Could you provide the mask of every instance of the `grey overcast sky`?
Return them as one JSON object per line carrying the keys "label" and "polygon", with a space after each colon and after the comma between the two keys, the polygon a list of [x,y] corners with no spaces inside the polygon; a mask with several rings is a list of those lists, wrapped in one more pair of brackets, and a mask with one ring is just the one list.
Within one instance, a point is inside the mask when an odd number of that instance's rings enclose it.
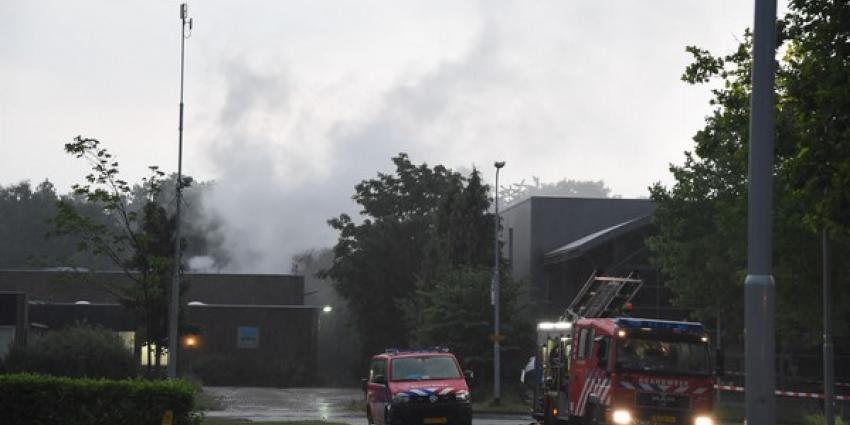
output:
{"label": "grey overcast sky", "polygon": [[[367,1],[240,1],[206,0],[188,4],[196,27],[187,42],[186,109],[184,171],[198,179],[219,181],[215,195],[201,209],[227,223],[222,236],[236,256],[235,270],[288,271],[291,253],[332,244],[334,237],[324,220],[353,208],[349,199],[355,182],[390,168],[390,156],[407,151],[414,161],[466,168],[478,166],[491,181],[493,160],[508,161],[501,178],[507,183],[539,175],[545,182],[563,178],[604,180],[614,193],[627,197],[647,196],[647,187],[654,181],[670,182],[668,163],[679,163],[708,111],[708,87],[689,87],[678,79],[689,60],[684,47],[693,44],[718,52],[729,52],[752,23],[752,0]],[[83,164],[64,154],[61,146],[78,134],[99,138],[117,155],[127,180],[138,181],[151,163],[176,171],[180,25],[177,1],[0,0],[0,184],[51,179],[63,192],[86,173]]]}

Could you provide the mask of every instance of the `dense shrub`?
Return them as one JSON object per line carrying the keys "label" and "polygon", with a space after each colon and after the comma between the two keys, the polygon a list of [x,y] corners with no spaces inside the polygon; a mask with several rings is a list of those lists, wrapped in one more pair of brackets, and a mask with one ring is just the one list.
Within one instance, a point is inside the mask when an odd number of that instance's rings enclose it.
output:
{"label": "dense shrub", "polygon": [[121,379],[135,376],[137,369],[133,355],[115,333],[106,329],[84,323],[79,323],[57,331],[51,331],[30,341],[28,346],[16,346],[11,349],[5,361],[5,367],[10,372],[30,372],[58,376]]}
{"label": "dense shrub", "polygon": [[[821,425],[826,424],[825,416],[821,413],[808,413],[803,416],[802,424],[807,425]],[[834,419],[835,425],[846,425],[847,421],[843,419],[840,415],[836,413]]]}
{"label": "dense shrub", "polygon": [[194,390],[190,384],[182,380],[160,381],[130,380],[119,381],[65,378],[28,374],[0,375],[0,423],[11,425],[52,425],[56,424],[71,425],[160,425],[166,409],[173,412],[174,424],[185,425],[199,422],[199,418],[193,414]]}

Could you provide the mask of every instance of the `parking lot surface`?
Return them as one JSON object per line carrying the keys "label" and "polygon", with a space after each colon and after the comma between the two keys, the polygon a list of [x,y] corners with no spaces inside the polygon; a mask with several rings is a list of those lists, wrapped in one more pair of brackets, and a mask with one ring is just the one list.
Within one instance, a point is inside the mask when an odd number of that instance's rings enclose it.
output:
{"label": "parking lot surface", "polygon": [[[366,425],[365,415],[361,410],[363,394],[358,388],[283,388],[225,387],[205,387],[203,391],[217,399],[221,409],[207,411],[205,416],[216,418],[237,418],[260,422],[265,421],[300,420],[325,420],[356,425]],[[473,425],[528,425],[531,421],[527,415],[505,415],[477,414],[473,421]]]}

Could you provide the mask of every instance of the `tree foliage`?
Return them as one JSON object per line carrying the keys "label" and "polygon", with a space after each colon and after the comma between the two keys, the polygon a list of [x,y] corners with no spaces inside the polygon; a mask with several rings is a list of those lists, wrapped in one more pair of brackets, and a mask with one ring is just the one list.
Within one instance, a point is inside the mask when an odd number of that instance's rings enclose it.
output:
{"label": "tree foliage", "polygon": [[[422,306],[413,331],[413,338],[417,345],[424,346],[447,345],[460,359],[466,368],[472,369],[478,376],[491,376],[493,356],[493,312],[490,295],[492,271],[485,267],[459,266],[435,277],[433,281],[417,286],[416,298]],[[501,343],[503,371],[509,376],[523,366],[528,347],[533,345],[534,329],[520,317],[517,304],[521,285],[508,277],[501,282],[500,333],[506,337]]]}
{"label": "tree foliage", "polygon": [[[95,205],[103,216],[96,220],[79,212],[76,203],[65,197],[58,203],[56,216],[52,220],[55,235],[74,237],[78,242],[78,250],[109,259],[133,284],[107,283],[105,289],[115,294],[124,305],[138,313],[144,328],[143,341],[156,346],[155,360],[158,364],[168,333],[168,307],[170,299],[170,290],[174,268],[175,231],[176,223],[173,216],[169,216],[157,200],[161,190],[161,181],[165,174],[155,166],[150,166],[151,174],[143,179],[142,187],[145,191],[144,204],[140,206],[131,204],[132,186],[119,177],[118,161],[96,139],[77,137],[73,142],[65,145],[66,152],[89,163],[93,171],[85,177],[85,183],[72,185],[73,193],[88,205]],[[186,289],[185,282],[181,282],[181,293]]]}
{"label": "tree foliage", "polygon": [[[779,24],[780,61],[776,81],[776,111],[774,225],[774,261],[778,292],[777,308],[782,346],[809,346],[818,340],[811,319],[820,313],[820,230],[826,228],[833,239],[836,253],[847,251],[850,232],[850,165],[850,72],[850,4],[845,2],[796,0],[790,3],[790,11]],[[720,57],[693,46],[687,49],[695,58],[682,77],[689,85],[715,82],[711,104],[715,109],[706,119],[705,127],[694,136],[695,149],[686,153],[683,165],[670,167],[676,182],[670,189],[656,183],[650,190],[657,207],[653,216],[660,233],[648,242],[680,305],[695,308],[696,317],[707,321],[721,316],[729,339],[741,337],[743,306],[743,282],[746,271],[747,170],[751,79],[751,34],[747,31],[741,44],[731,53]],[[846,334],[848,314],[847,276],[836,275],[835,305],[838,311],[837,335]],[[847,256],[835,255],[836,269],[846,269],[850,264]]]}
{"label": "tree foliage", "polygon": [[[73,207],[79,214],[108,227],[118,226],[117,222],[104,214],[99,206],[74,193],[60,195],[54,185],[47,179],[34,187],[28,180],[6,186],[0,185],[0,217],[4,218],[0,223],[0,268],[13,269],[41,268],[59,266],[104,270],[120,270],[113,262],[106,258],[95,255],[89,250],[79,251],[77,238],[56,234],[50,221],[57,213],[57,205],[60,200]],[[221,269],[228,265],[230,258],[225,249],[221,230],[223,226],[222,220],[203,207],[214,187],[215,182],[197,182],[183,190],[184,207],[181,212],[181,234],[186,240],[186,257],[207,256],[213,260],[213,268]],[[175,201],[176,173],[158,180],[159,190],[156,202],[164,208],[168,215],[174,215]],[[127,200],[130,211],[140,213],[151,190],[144,184],[134,184]]]}
{"label": "tree foliage", "polygon": [[[50,240],[45,236],[51,231],[50,219],[56,214],[59,197],[53,184],[46,180],[34,187],[27,181],[7,186],[0,186],[0,230],[0,268],[19,269],[49,265],[52,259],[57,259],[63,264],[80,264],[90,267],[107,267],[109,263],[76,251],[76,241],[68,237],[54,238]],[[94,219],[101,215],[98,209],[79,205],[80,213]]]}
{"label": "tree foliage", "polygon": [[[483,287],[480,279],[492,266],[492,244],[493,216],[489,212],[488,187],[481,182],[480,174],[474,170],[467,178],[442,166],[413,165],[405,153],[393,159],[396,171],[391,174],[379,173],[377,178],[363,181],[355,187],[354,200],[362,206],[362,221],[358,223],[344,213],[328,223],[341,233],[334,249],[334,263],[324,274],[334,279],[338,291],[348,301],[362,345],[364,357],[390,346],[404,347],[413,344],[450,344],[460,341],[452,335],[437,332],[446,325],[462,327],[468,324],[449,318],[442,318],[433,312],[449,307],[441,303],[448,286],[482,301],[472,305],[458,305],[450,308],[466,308],[468,314],[477,317],[477,327],[492,310],[489,306],[489,287]],[[478,351],[475,356],[485,355]]]}

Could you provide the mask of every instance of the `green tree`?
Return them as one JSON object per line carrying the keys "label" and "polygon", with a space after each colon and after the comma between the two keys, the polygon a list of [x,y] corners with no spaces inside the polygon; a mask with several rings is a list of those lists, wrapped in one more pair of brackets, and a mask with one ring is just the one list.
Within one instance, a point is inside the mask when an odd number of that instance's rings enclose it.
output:
{"label": "green tree", "polygon": [[[493,236],[494,216],[489,211],[488,187],[482,183],[479,171],[474,169],[463,184],[453,186],[439,205],[431,238],[431,254],[417,282],[415,295],[406,304],[405,313],[413,331],[413,340],[416,345],[425,346],[441,345],[450,347],[462,360],[465,368],[470,368],[481,376],[491,376],[493,357],[493,308],[491,304],[491,288],[493,272]],[[533,330],[516,312],[520,285],[512,280],[504,266],[500,284],[500,333],[507,336],[501,344],[504,359],[502,371],[511,374],[523,365],[528,348],[533,344]]]}
{"label": "green tree", "polygon": [[[459,266],[448,270],[438,276],[434,276],[432,282],[420,282],[416,292],[416,297],[422,306],[418,319],[418,325],[414,330],[414,341],[420,346],[448,346],[462,360],[464,368],[472,369],[478,376],[491,376],[493,362],[493,309],[490,294],[492,275],[491,269],[486,267]],[[501,342],[503,371],[507,376],[511,376],[524,365],[528,348],[533,345],[534,331],[531,325],[521,319],[517,306],[520,285],[508,276],[503,276],[501,284],[500,331],[506,338]]]}
{"label": "green tree", "polygon": [[793,149],[789,150],[788,183],[798,197],[797,201],[806,206],[803,219],[812,230],[826,228],[837,240],[850,236],[850,193],[847,189],[850,185],[850,77],[850,46],[847,41],[850,37],[850,3],[845,1],[823,0],[792,0],[790,4],[791,12],[785,17],[787,46],[783,70],[785,98],[781,109],[789,111],[785,114],[793,130]]}
{"label": "green tree", "polygon": [[480,173],[474,168],[468,178],[461,178],[458,174],[453,177],[454,181],[440,201],[434,215],[434,224],[430,235],[428,256],[424,268],[422,277],[427,279],[430,275],[461,266],[491,266],[493,259],[493,217],[488,211],[490,204],[488,197],[488,186],[482,183]]}
{"label": "green tree", "polygon": [[[73,142],[65,145],[66,152],[87,161],[93,172],[86,176],[86,183],[72,185],[74,195],[83,199],[87,204],[96,206],[102,213],[101,219],[94,219],[79,212],[76,202],[66,197],[58,203],[57,214],[52,220],[55,235],[70,236],[78,240],[78,250],[109,259],[133,284],[107,283],[105,288],[117,296],[125,306],[137,312],[144,327],[143,342],[156,347],[155,362],[157,366],[166,343],[171,281],[174,269],[174,239],[175,221],[157,201],[164,173],[155,166],[150,167],[151,175],[143,179],[142,187],[147,191],[142,207],[131,204],[132,186],[119,178],[118,164],[97,139],[77,137]],[[185,282],[181,282],[181,293],[186,289]],[[148,351],[148,365],[152,353]]]}
{"label": "green tree", "polygon": [[[55,214],[57,209],[56,204],[59,199],[54,186],[50,181],[46,180],[34,187],[27,181],[0,188],[0,226],[0,268],[11,268],[22,269],[43,266],[48,264],[49,259],[61,259],[62,264],[79,264],[89,266],[97,265],[106,268],[107,263],[91,256],[77,253],[75,241],[70,238],[58,238],[48,239],[47,235],[51,229],[49,221]],[[95,218],[99,213],[93,208],[81,208],[81,213]]]}
{"label": "green tree", "polygon": [[348,301],[349,307],[356,318],[355,327],[360,337],[364,357],[387,346],[408,346],[410,330],[403,320],[402,301],[413,293],[416,276],[419,272],[428,247],[433,218],[442,198],[452,185],[460,181],[460,176],[442,166],[431,168],[424,164],[417,166],[411,163],[406,154],[400,154],[392,160],[396,167],[395,174],[379,173],[376,179],[366,180],[356,185],[353,199],[362,206],[361,214],[364,218],[361,224],[355,223],[346,213],[328,221],[341,234],[334,248],[334,263],[323,275],[333,278],[337,291]]}
{"label": "green tree", "polygon": [[393,174],[378,173],[378,178],[364,181],[356,186],[354,200],[363,207],[361,224],[344,214],[328,222],[341,233],[334,249],[334,263],[323,275],[333,278],[339,294],[347,300],[352,313],[356,318],[355,325],[361,340],[364,356],[390,346],[409,346],[415,322],[403,318],[417,315],[426,306],[414,298],[418,281],[428,284],[436,281],[432,278],[458,265],[489,263],[488,244],[493,218],[487,214],[487,187],[481,184],[480,175],[474,171],[468,179],[440,165],[433,167],[412,164],[405,153],[393,158],[396,169]]}
{"label": "green tree", "polygon": [[[781,349],[806,348],[818,342],[817,332],[812,332],[812,318],[820,315],[820,270],[819,229],[825,226],[836,241],[836,252],[847,251],[850,210],[847,188],[850,181],[850,147],[847,142],[850,119],[850,80],[847,73],[850,51],[841,41],[850,37],[850,3],[827,1],[791,1],[789,12],[780,23],[780,43],[784,52],[777,74],[776,141],[775,145],[774,256]],[[670,167],[676,182],[670,189],[656,183],[650,190],[657,207],[653,218],[660,232],[648,242],[678,304],[693,308],[698,319],[710,320],[721,316],[729,343],[741,337],[743,306],[743,282],[746,271],[747,171],[751,57],[751,34],[747,31],[738,49],[726,56],[714,56],[700,48],[688,47],[695,60],[686,70],[682,80],[694,85],[719,80],[712,90],[714,111],[706,119],[705,128],[696,133],[694,152],[686,152],[684,165]],[[836,336],[847,333],[848,303],[847,276],[836,276],[835,305],[842,320],[836,326]],[[850,267],[850,259],[836,256],[836,269]]]}

